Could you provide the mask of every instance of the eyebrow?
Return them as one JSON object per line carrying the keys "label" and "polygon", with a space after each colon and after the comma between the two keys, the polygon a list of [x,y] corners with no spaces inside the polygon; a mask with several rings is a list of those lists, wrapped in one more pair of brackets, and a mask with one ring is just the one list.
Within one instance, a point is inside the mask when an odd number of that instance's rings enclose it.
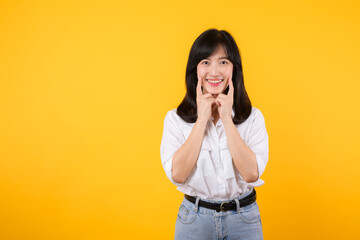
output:
{"label": "eyebrow", "polygon": [[[222,57],[217,59],[225,59],[229,60],[229,58],[227,57]],[[209,58],[205,58],[203,59],[210,60]]]}

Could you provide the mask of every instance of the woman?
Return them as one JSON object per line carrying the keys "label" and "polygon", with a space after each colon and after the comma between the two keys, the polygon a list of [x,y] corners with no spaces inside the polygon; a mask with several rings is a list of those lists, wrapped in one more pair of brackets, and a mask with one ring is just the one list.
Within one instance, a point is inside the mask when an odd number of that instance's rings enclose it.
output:
{"label": "woman", "polygon": [[262,226],[259,210],[256,200],[256,193],[254,188],[264,184],[260,177],[264,171],[268,160],[268,136],[265,125],[265,120],[260,110],[252,106],[244,85],[241,59],[238,48],[232,36],[224,30],[210,29],[201,34],[195,41],[191,48],[186,70],[186,95],[178,107],[167,112],[164,121],[164,127],[160,150],[162,163],[166,174],[172,183],[176,185],[178,190],[185,194],[179,210],[175,226],[175,239],[263,239]]}

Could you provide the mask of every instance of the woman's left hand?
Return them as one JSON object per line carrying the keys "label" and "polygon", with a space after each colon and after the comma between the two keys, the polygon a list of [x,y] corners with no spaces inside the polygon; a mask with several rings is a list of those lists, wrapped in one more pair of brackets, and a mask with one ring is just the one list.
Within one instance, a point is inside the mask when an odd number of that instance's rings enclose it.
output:
{"label": "woman's left hand", "polygon": [[233,98],[234,90],[233,83],[231,78],[230,77],[228,82],[229,84],[229,90],[227,94],[220,93],[217,97],[215,101],[218,106],[218,109],[219,115],[222,121],[223,121],[228,118],[232,119],[231,112],[232,114]]}

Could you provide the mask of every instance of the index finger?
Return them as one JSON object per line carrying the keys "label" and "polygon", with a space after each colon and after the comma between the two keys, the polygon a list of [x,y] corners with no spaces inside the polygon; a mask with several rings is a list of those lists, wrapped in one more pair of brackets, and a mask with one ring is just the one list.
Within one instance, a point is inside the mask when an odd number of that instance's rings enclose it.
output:
{"label": "index finger", "polygon": [[196,89],[197,96],[202,96],[203,94],[202,90],[201,89],[201,80],[199,77]]}
{"label": "index finger", "polygon": [[234,92],[233,81],[232,83],[232,78],[230,78],[229,81],[229,90],[227,95],[233,96]]}

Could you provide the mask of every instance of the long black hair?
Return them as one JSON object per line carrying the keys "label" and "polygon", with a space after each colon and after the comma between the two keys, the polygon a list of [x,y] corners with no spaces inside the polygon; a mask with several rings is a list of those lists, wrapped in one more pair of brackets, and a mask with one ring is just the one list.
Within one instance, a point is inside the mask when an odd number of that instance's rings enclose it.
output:
{"label": "long black hair", "polygon": [[[232,36],[226,30],[218,30],[214,28],[211,28],[202,33],[195,41],[192,46],[190,51],[186,69],[186,85],[187,91],[185,97],[177,108],[177,114],[185,121],[189,123],[194,123],[197,119],[196,86],[198,81],[197,76],[197,66],[200,61],[210,56],[215,51],[219,44],[223,47],[228,59],[233,63],[233,70],[232,81],[234,86],[233,107],[234,112],[233,123],[236,124],[240,124],[246,120],[251,113],[252,107],[251,102],[248,96],[244,85],[242,65],[240,54],[236,43]],[[230,88],[227,87],[224,92],[226,95]]]}

